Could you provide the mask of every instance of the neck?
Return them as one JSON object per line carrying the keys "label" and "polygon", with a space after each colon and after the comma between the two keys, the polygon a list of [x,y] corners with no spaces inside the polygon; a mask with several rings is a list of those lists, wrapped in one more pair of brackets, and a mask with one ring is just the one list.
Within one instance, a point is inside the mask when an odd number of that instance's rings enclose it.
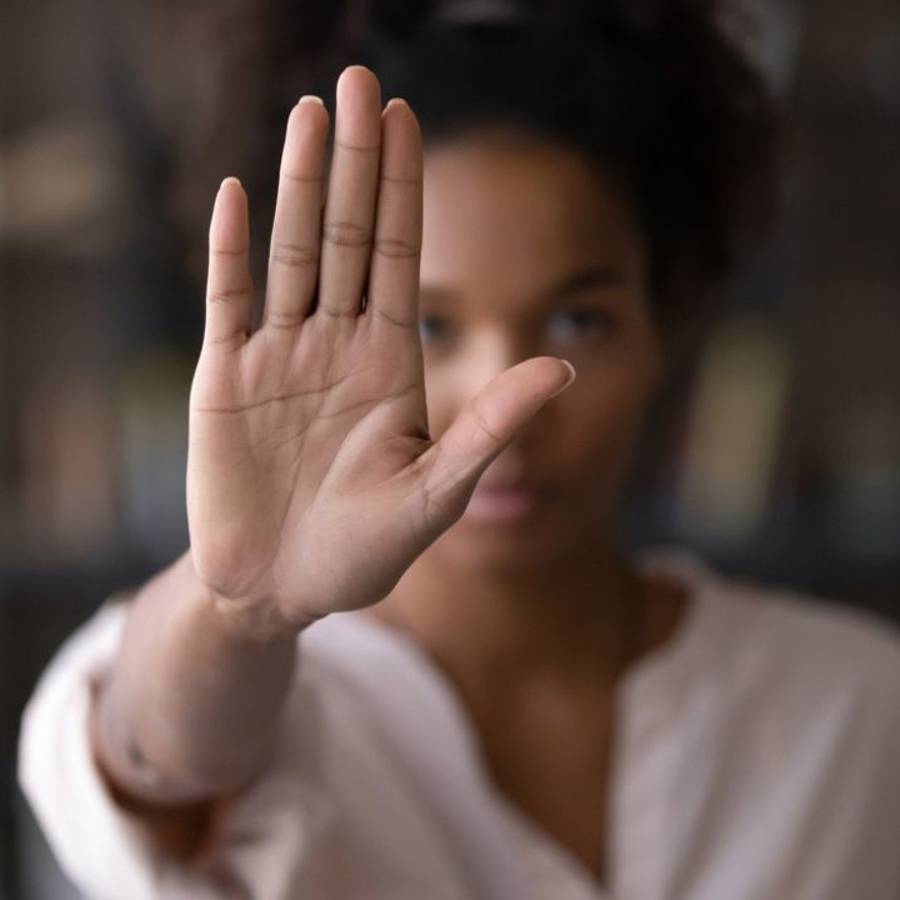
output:
{"label": "neck", "polygon": [[499,689],[546,677],[610,688],[640,646],[642,610],[646,594],[638,576],[632,573],[617,551],[593,543],[583,551],[547,565],[486,570],[447,562],[432,547],[412,565],[390,596],[377,608],[379,617],[412,633],[437,661],[457,676],[494,684]]}

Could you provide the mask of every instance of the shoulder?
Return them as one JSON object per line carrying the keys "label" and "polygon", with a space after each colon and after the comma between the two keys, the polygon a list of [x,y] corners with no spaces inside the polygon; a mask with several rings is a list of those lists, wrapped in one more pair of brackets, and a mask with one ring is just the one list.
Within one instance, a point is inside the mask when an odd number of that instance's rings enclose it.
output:
{"label": "shoulder", "polygon": [[891,745],[900,753],[900,633],[893,623],[866,610],[800,591],[758,584],[738,578],[715,575],[709,582],[708,601],[718,606],[724,633],[731,644],[735,668],[743,669],[750,692],[763,699],[767,718],[785,722],[816,722],[816,727],[842,734],[862,752],[866,747]]}
{"label": "shoulder", "polygon": [[842,684],[896,699],[900,693],[900,632],[893,623],[866,610],[799,591],[750,583],[741,579],[718,577],[719,598],[730,607],[732,622],[772,665],[783,671],[803,672],[808,680],[819,677],[823,687],[835,687]]}
{"label": "shoulder", "polygon": [[767,696],[770,703],[798,707],[837,703],[841,697],[877,710],[900,733],[900,630],[894,623],[871,612],[800,591],[757,583],[725,574],[692,553],[668,548],[647,554],[648,564],[677,572],[693,590],[700,607],[696,632],[703,635],[693,643],[696,654],[703,656],[703,664],[713,666],[727,681],[730,677]]}

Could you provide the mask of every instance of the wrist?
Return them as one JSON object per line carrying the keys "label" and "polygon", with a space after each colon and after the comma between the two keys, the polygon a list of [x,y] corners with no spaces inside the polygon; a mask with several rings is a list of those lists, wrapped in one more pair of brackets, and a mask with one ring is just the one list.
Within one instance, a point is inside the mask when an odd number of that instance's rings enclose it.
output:
{"label": "wrist", "polygon": [[205,600],[215,621],[217,628],[226,636],[242,643],[255,644],[278,644],[295,641],[302,629],[290,622],[280,613],[277,604],[225,597],[211,589],[207,589]]}
{"label": "wrist", "polygon": [[228,640],[241,644],[278,644],[295,641],[301,628],[290,622],[281,612],[280,606],[275,599],[225,596],[204,582],[197,572],[190,548],[178,562],[182,566],[193,585],[192,594],[198,598],[211,628]]}

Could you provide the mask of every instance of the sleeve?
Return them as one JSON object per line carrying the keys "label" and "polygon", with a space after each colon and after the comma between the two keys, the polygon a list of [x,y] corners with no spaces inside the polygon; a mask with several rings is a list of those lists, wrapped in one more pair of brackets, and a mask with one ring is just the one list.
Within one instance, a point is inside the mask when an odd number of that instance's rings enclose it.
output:
{"label": "sleeve", "polygon": [[[317,707],[311,685],[296,677],[286,710],[278,748],[265,774],[237,796],[218,821],[211,847],[200,863],[187,864],[165,855],[140,820],[116,804],[93,761],[88,728],[92,684],[113,661],[128,611],[128,604],[108,602],[66,641],[42,675],[23,714],[18,757],[18,782],[65,874],[92,900],[207,900],[253,896],[289,900],[298,870],[334,809],[317,774],[319,753],[316,726]],[[295,738],[303,730],[303,745]]]}

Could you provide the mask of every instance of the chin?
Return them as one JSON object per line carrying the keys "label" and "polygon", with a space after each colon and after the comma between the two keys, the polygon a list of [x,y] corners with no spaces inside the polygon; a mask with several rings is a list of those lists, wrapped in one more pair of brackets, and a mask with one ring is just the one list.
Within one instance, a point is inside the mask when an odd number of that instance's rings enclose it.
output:
{"label": "chin", "polygon": [[560,522],[558,517],[509,521],[486,521],[480,518],[463,516],[433,546],[452,565],[469,568],[509,568],[517,571],[542,567],[555,558],[567,555],[574,543],[571,521]]}

